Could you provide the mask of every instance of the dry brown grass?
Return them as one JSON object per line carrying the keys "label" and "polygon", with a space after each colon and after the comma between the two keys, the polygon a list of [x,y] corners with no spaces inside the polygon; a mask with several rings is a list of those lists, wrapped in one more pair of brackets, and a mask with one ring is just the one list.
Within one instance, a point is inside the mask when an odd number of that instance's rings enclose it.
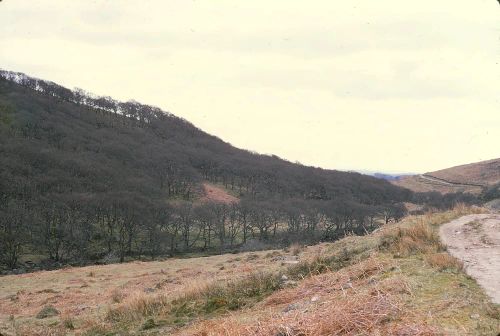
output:
{"label": "dry brown grass", "polygon": [[[446,334],[443,330],[464,330],[469,333],[478,325],[488,327],[496,311],[485,304],[486,300],[478,287],[457,268],[457,272],[437,272],[455,267],[443,251],[435,232],[440,225],[462,215],[483,211],[461,205],[452,211],[408,217],[401,222],[388,225],[371,235],[362,237],[352,236],[333,243],[312,246],[300,252],[300,264],[294,265],[286,271],[292,285],[276,286],[273,282],[251,280],[251,276],[263,271],[276,274],[285,270],[280,260],[295,253],[290,247],[287,252],[269,251],[212,257],[147,263],[135,263],[46,272],[0,279],[1,283],[16,300],[0,298],[0,316],[16,315],[17,335],[83,333],[86,329],[91,336],[110,333],[140,333],[144,320],[153,319],[152,328],[160,334],[199,335],[411,335],[431,335]],[[31,319],[42,304],[53,303],[63,314],[52,321],[44,320],[45,325],[35,325]],[[118,304],[113,302],[113,289],[121,289],[125,295]],[[481,315],[481,321],[469,321],[471,314]],[[100,312],[108,312],[108,318],[96,312],[96,307],[105,307]],[[65,326],[68,315],[75,330]],[[84,282],[78,275],[82,273],[88,275]],[[254,288],[254,292],[246,293],[248,287]],[[79,311],[81,304],[89,307]],[[51,287],[55,292],[43,290]]]}
{"label": "dry brown grass", "polygon": [[126,295],[125,294],[122,289],[118,288],[115,288],[111,293],[111,299],[113,303],[118,303],[122,302]]}
{"label": "dry brown grass", "polygon": [[420,221],[409,227],[398,227],[384,233],[382,240],[382,246],[399,256],[406,256],[417,253],[427,253],[439,251],[443,249],[443,247],[439,239],[438,233],[430,225],[423,221]]}
{"label": "dry brown grass", "polygon": [[385,278],[384,274],[395,268],[391,261],[381,259],[376,255],[358,264],[353,265],[338,272],[331,272],[314,276],[303,281],[298,287],[279,291],[264,301],[258,311],[252,312],[250,320],[233,315],[214,320],[204,321],[192,328],[183,331],[182,335],[208,336],[223,335],[232,336],[255,335],[265,336],[288,335],[293,336],[352,335],[437,335],[435,330],[418,317],[407,315],[402,308],[404,297],[412,293],[408,280],[400,276]]}
{"label": "dry brown grass", "polygon": [[[454,167],[433,172],[426,174],[428,175],[451,182],[458,183],[485,185],[492,185],[500,182],[500,159],[493,159],[495,160],[486,161]],[[404,177],[392,183],[412,190],[418,192],[436,191],[441,193],[462,192],[466,192],[478,194],[482,191],[482,187],[462,185],[450,185],[445,183],[441,183],[437,181],[431,181],[416,175]]]}
{"label": "dry brown grass", "polygon": [[303,246],[302,246],[298,243],[294,243],[290,245],[289,249],[290,253],[294,256],[298,256],[301,252],[303,250]]}
{"label": "dry brown grass", "polygon": [[247,325],[231,318],[220,321],[207,321],[191,334],[201,336],[222,335],[232,336],[253,335],[269,336],[284,335],[347,335],[368,334],[376,329],[379,324],[397,312],[398,308],[397,303],[393,302],[389,296],[382,294],[377,295],[355,295],[346,297],[338,301],[338,305],[319,305],[315,309],[294,311],[274,315],[270,318],[262,320],[255,324]]}
{"label": "dry brown grass", "polygon": [[485,184],[491,185],[500,182],[500,160],[499,158],[491,160],[458,166],[430,173],[430,175],[450,181],[455,182],[462,183]]}
{"label": "dry brown grass", "polygon": [[433,253],[435,254],[430,254],[426,256],[425,260],[433,267],[437,268],[442,271],[443,270],[463,270],[463,263],[447,253]]}
{"label": "dry brown grass", "polygon": [[414,176],[407,176],[397,180],[391,182],[391,183],[414,191],[415,192],[438,192],[442,194],[460,192],[466,192],[478,195],[482,189],[479,187],[470,186],[450,185],[445,184],[438,182],[428,180],[417,175]]}
{"label": "dry brown grass", "polygon": [[421,216],[411,216],[404,222],[395,226],[385,228],[381,233],[380,242],[381,249],[387,249],[392,252],[397,256],[402,257],[418,253],[434,253],[446,250],[439,239],[438,228],[439,226],[463,215],[477,213],[485,213],[489,211],[479,207],[457,204],[454,209],[446,212],[431,211]]}
{"label": "dry brown grass", "polygon": [[112,321],[132,321],[139,320],[144,316],[158,314],[164,310],[168,305],[169,301],[165,295],[150,296],[144,293],[136,292],[125,301],[124,303],[117,307],[110,309],[107,314],[108,319]]}
{"label": "dry brown grass", "polygon": [[[170,300],[188,293],[202,291],[207,282],[234,280],[244,277],[251,273],[263,270],[276,271],[283,268],[281,261],[263,257],[267,254],[278,255],[285,257],[291,255],[276,250],[239,254],[240,260],[228,264],[227,261],[234,258],[233,254],[187,259],[169,259],[165,261],[147,262],[137,262],[56,270],[0,277],[0,333],[13,334],[10,316],[14,316],[18,330],[27,330],[25,335],[37,335],[39,329],[58,330],[63,323],[63,316],[72,316],[76,334],[96,325],[109,325],[105,318],[108,308],[117,309],[123,306],[131,308],[121,310],[122,315],[130,314],[141,319],[143,312],[155,311],[155,301],[166,297]],[[57,325],[38,327],[34,325],[35,321],[34,317],[45,304],[51,304],[61,312],[61,316],[53,319],[59,321]],[[304,258],[310,253],[314,253],[315,247],[303,253]],[[220,265],[225,265],[224,269],[220,269]]]}
{"label": "dry brown grass", "polygon": [[[386,227],[373,235],[382,247],[381,252],[375,254],[372,246],[372,257],[335,271],[329,271],[327,255],[316,255],[310,262],[314,267],[296,287],[282,289],[271,295],[255,308],[215,319],[202,321],[187,329],[181,329],[180,335],[210,336],[215,335],[309,336],[330,335],[420,335],[466,334],[475,335],[491,333],[499,323],[495,308],[490,305],[485,296],[474,281],[461,272],[461,264],[444,252],[437,233],[439,225],[466,214],[482,212],[484,210],[460,205],[455,210],[442,213],[430,212],[423,216],[409,217],[402,222]],[[480,316],[478,322],[471,321],[469,316]],[[342,242],[337,242],[335,251],[341,250]],[[355,240],[350,242],[350,246],[358,246]],[[435,272],[452,269],[456,272]],[[316,272],[322,264],[321,272]]]}
{"label": "dry brown grass", "polygon": [[355,285],[359,287],[367,283],[370,278],[380,273],[383,269],[388,267],[387,262],[383,262],[374,258],[370,258],[366,260],[336,272],[329,272],[309,277],[305,279],[295,288],[287,288],[277,292],[272,295],[263,302],[264,306],[289,304],[293,302],[299,301],[304,298],[334,293],[336,292],[340,293],[351,288]]}

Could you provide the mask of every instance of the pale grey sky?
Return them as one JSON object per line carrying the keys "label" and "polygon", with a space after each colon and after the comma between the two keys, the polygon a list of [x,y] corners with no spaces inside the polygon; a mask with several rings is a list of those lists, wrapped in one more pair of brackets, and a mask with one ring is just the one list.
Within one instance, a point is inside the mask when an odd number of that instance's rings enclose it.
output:
{"label": "pale grey sky", "polygon": [[5,0],[0,3],[0,68],[22,72],[70,87],[80,87],[97,94],[108,95],[121,100],[132,99],[158,106],[190,121],[202,129],[239,147],[263,153],[271,153],[287,159],[325,168],[371,170],[393,172],[424,172],[460,164],[500,157],[500,7],[496,0],[348,1],[258,0],[248,1],[226,0],[91,1],[75,0]]}

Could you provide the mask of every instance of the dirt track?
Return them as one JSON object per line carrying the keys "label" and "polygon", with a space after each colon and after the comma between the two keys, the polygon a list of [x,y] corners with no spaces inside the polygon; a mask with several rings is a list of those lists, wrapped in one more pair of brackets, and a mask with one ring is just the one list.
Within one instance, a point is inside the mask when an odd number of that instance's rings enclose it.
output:
{"label": "dirt track", "polygon": [[478,215],[470,215],[459,218],[444,225],[440,228],[440,236],[444,244],[448,246],[448,251],[457,258],[463,261],[467,274],[474,277],[492,299],[494,303],[500,304],[500,214],[480,214]]}

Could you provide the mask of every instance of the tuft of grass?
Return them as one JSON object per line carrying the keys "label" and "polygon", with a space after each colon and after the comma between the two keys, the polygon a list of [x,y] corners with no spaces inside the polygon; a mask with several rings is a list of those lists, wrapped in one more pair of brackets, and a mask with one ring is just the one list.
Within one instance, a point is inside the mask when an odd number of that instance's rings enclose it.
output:
{"label": "tuft of grass", "polygon": [[419,253],[427,253],[443,251],[444,247],[440,241],[437,231],[432,228],[429,224],[423,221],[420,221],[409,227],[398,227],[384,233],[381,238],[380,248],[384,250],[389,250],[399,257],[404,257]]}
{"label": "tuft of grass", "polygon": [[119,306],[114,308],[110,308],[107,313],[107,319],[112,322],[133,321],[139,320],[145,317],[157,315],[169,307],[169,302],[166,297],[163,295],[153,297],[149,296],[144,293],[137,293]]}
{"label": "tuft of grass", "polygon": [[434,253],[432,254],[426,255],[425,259],[429,265],[438,269],[442,271],[446,270],[461,271],[463,270],[463,263],[447,253]]}
{"label": "tuft of grass", "polygon": [[121,303],[125,297],[125,295],[122,290],[121,290],[117,288],[113,290],[111,294],[111,299],[113,303]]}
{"label": "tuft of grass", "polygon": [[153,318],[149,318],[142,324],[141,329],[142,330],[147,330],[152,329],[158,326]]}
{"label": "tuft of grass", "polygon": [[70,317],[64,317],[62,320],[62,324],[66,329],[70,330],[74,330],[75,328],[73,319]]}
{"label": "tuft of grass", "polygon": [[290,245],[289,249],[290,253],[294,256],[298,256],[302,250],[303,249],[301,245],[297,242]]}

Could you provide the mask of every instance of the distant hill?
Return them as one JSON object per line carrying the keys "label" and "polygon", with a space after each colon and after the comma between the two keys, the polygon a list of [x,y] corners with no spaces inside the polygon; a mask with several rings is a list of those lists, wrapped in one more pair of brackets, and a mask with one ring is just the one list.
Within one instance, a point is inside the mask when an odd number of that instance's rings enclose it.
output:
{"label": "distant hill", "polygon": [[368,170],[364,170],[360,169],[361,170],[350,170],[347,172],[357,172],[366,175],[372,176],[381,179],[385,180],[390,181],[396,180],[406,176],[411,176],[415,174],[409,173],[390,173],[375,171]]}
{"label": "distant hill", "polygon": [[398,180],[406,176],[411,176],[407,174],[394,174],[376,173],[372,173],[374,174],[369,174],[377,178],[384,179],[384,180],[393,181]]}
{"label": "distant hill", "polygon": [[479,194],[485,189],[500,183],[500,159],[493,159],[476,163],[467,164],[418,175],[404,177],[392,182],[396,185],[407,188],[416,192],[423,192],[436,191],[442,193],[465,192],[475,194]]}

